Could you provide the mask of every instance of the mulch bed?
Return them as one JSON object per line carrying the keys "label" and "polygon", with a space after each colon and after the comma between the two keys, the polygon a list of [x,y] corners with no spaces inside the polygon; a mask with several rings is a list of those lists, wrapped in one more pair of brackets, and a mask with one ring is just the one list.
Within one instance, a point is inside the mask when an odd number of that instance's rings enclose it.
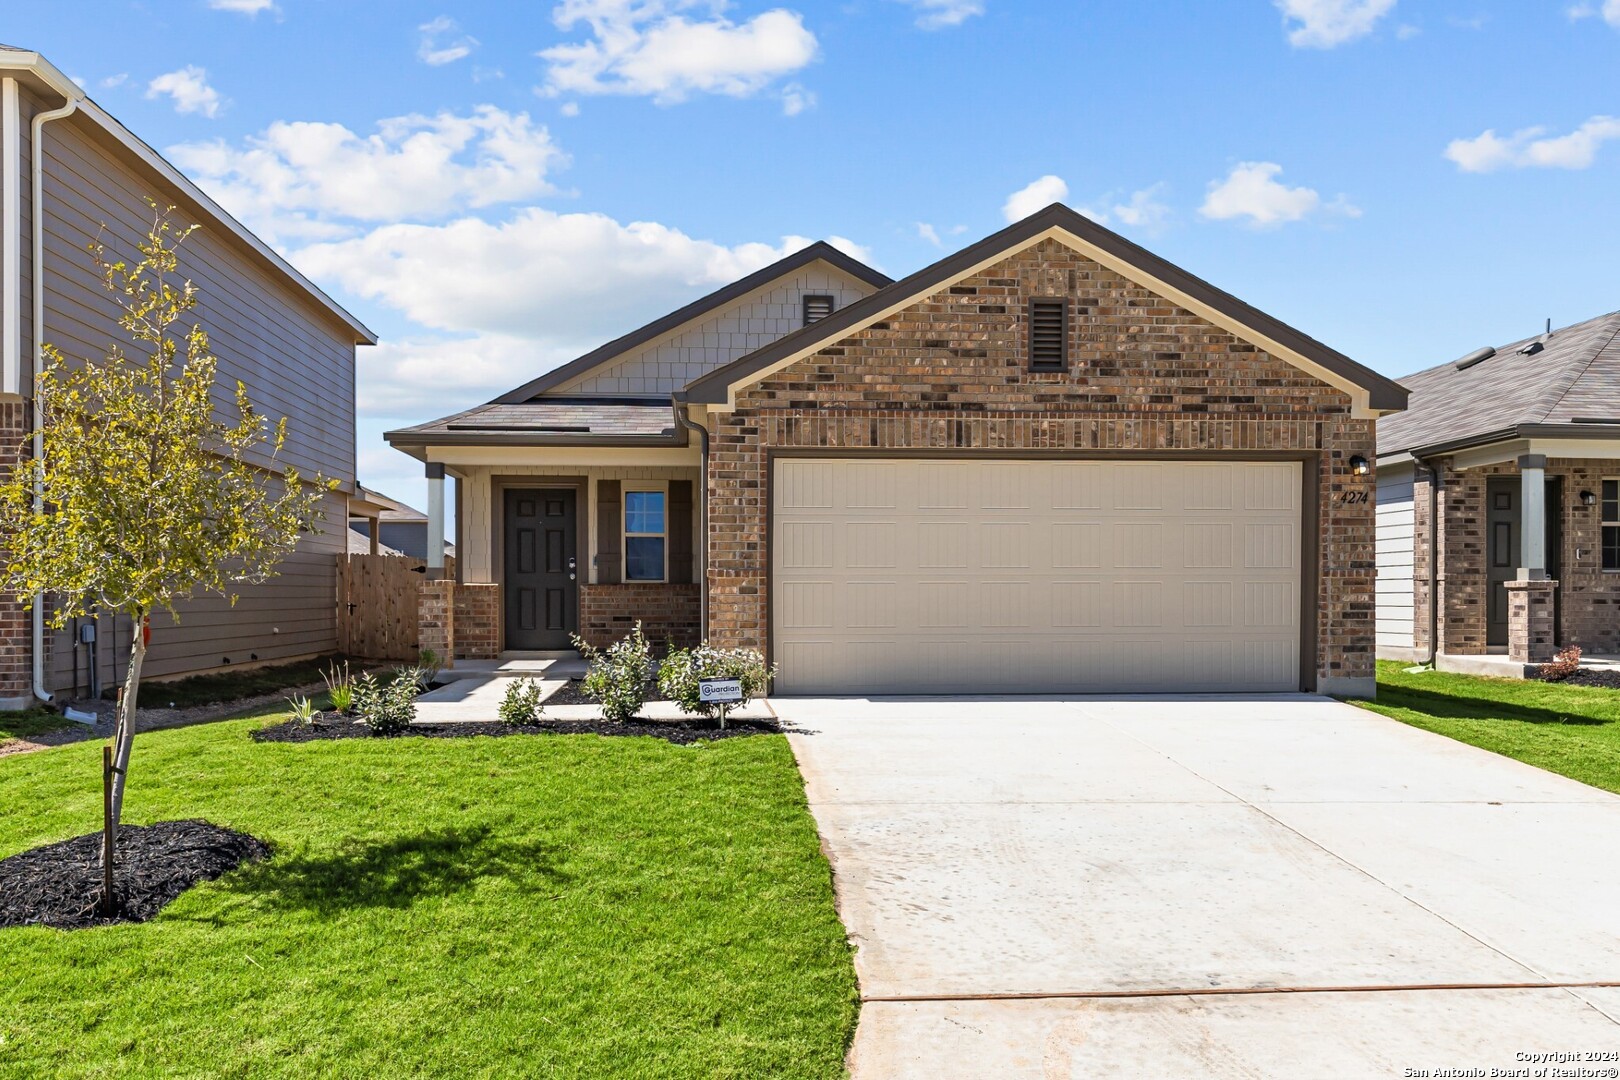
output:
{"label": "mulch bed", "polygon": [[252,738],[259,742],[306,743],[337,739],[426,737],[431,738],[494,737],[522,735],[555,735],[594,734],[606,736],[652,736],[679,745],[729,738],[782,733],[784,728],[775,719],[730,719],[725,730],[720,730],[717,721],[698,719],[660,721],[634,720],[619,723],[603,720],[544,720],[535,724],[512,724],[504,722],[473,722],[433,725],[413,725],[406,730],[388,735],[373,735],[366,726],[346,720],[325,721],[310,725],[289,721],[252,731]]}
{"label": "mulch bed", "polygon": [[0,928],[33,925],[72,929],[122,922],[145,922],[193,885],[217,878],[247,861],[259,861],[270,855],[269,845],[253,836],[194,819],[118,828],[115,862],[115,916],[105,919],[99,910],[102,888],[101,852],[102,838],[100,831],[23,852],[0,861]]}
{"label": "mulch bed", "polygon": [[1568,685],[1596,687],[1614,689],[1620,689],[1620,671],[1597,669],[1583,669],[1564,679],[1558,681]]}
{"label": "mulch bed", "polygon": [[[557,689],[543,700],[543,705],[551,706],[572,705],[589,705],[596,703],[583,692],[583,680],[573,679]],[[656,680],[649,680],[644,696],[646,702],[670,700],[659,691]]]}

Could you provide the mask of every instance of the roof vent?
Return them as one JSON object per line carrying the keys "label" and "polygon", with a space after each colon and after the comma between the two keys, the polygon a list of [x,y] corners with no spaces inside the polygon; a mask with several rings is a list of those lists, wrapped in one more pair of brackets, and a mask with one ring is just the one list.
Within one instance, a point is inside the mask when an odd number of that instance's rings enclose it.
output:
{"label": "roof vent", "polygon": [[835,307],[834,296],[828,295],[807,294],[802,297],[802,317],[803,325],[807,326],[831,315]]}
{"label": "roof vent", "polygon": [[1522,355],[1531,356],[1543,351],[1544,347],[1543,343],[1539,340],[1534,340],[1517,350]]}
{"label": "roof vent", "polygon": [[1454,361],[1454,367],[1458,370],[1464,370],[1494,356],[1496,352],[1495,347],[1484,347],[1468,354]]}

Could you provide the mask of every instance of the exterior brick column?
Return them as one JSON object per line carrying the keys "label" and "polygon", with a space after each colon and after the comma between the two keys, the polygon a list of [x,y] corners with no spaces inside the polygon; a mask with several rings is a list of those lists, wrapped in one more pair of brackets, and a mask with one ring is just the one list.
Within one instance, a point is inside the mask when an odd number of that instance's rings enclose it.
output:
{"label": "exterior brick column", "polygon": [[425,580],[420,583],[418,596],[419,650],[431,650],[440,658],[443,668],[453,667],[455,643],[455,582],[450,579]]}
{"label": "exterior brick column", "polygon": [[1507,581],[1509,636],[1509,658],[1517,663],[1538,664],[1552,660],[1557,650],[1555,642],[1554,599],[1559,582],[1548,579]]}
{"label": "exterior brick column", "polygon": [[[0,594],[0,708],[25,708],[32,703],[32,659],[31,616],[20,597],[10,594]],[[0,473],[8,475],[26,462],[28,429],[26,405],[20,401],[0,403]]]}
{"label": "exterior brick column", "polygon": [[491,583],[465,583],[454,585],[453,641],[454,659],[497,659],[501,651],[499,636],[499,606],[502,586]]}

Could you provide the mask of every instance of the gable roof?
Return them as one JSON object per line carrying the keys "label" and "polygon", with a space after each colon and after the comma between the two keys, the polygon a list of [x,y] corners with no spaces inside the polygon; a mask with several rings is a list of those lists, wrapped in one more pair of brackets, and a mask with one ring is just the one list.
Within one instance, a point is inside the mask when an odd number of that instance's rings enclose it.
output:
{"label": "gable roof", "polygon": [[[1377,452],[1381,455],[1444,446],[1456,448],[1514,437],[1522,426],[1547,425],[1620,424],[1620,312],[1614,312],[1543,335],[1499,346],[1493,355],[1459,370],[1453,361],[1401,379],[1411,392],[1409,410],[1378,423]],[[1595,425],[1589,431],[1594,437],[1613,434]],[[1535,343],[1542,348],[1528,355],[1521,351]]]}
{"label": "gable roof", "polygon": [[497,442],[526,445],[564,445],[608,441],[636,444],[685,445],[686,431],[677,425],[670,399],[616,399],[558,396],[513,404],[493,402],[414,427],[386,432],[384,438],[396,447],[432,445],[482,444]]}
{"label": "gable roof", "polygon": [[497,398],[492,403],[513,404],[525,402],[549,390],[560,386],[634,349],[803,267],[820,260],[878,289],[889,284],[892,279],[823,241],[818,241],[581,356]]}
{"label": "gable roof", "polygon": [[771,370],[817,351],[822,346],[857,331],[1052,233],[1135,282],[1150,288],[1332,384],[1359,392],[1362,407],[1375,413],[1399,410],[1405,406],[1405,388],[1150,252],[1061,203],[1056,203],[867,297],[693,381],[676,399],[705,404],[729,405],[734,387],[765,377]]}

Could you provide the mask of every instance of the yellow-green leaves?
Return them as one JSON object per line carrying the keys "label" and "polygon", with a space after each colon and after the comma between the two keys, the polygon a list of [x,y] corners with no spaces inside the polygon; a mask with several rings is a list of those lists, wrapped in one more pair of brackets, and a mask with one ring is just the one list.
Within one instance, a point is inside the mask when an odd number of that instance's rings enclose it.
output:
{"label": "yellow-green leaves", "polygon": [[243,384],[236,383],[233,408],[218,408],[214,399],[217,365],[202,327],[184,324],[198,303],[195,286],[179,277],[179,248],[193,229],[175,229],[155,203],[156,217],[135,264],[108,260],[98,244],[92,248],[106,287],[120,308],[119,323],[134,344],[127,351],[113,344],[103,360],[73,363],[48,345],[36,381],[37,400],[45,420],[43,461],[22,464],[0,483],[0,589],[24,595],[51,594],[50,616],[58,625],[94,606],[130,612],[173,611],[176,602],[203,591],[230,596],[235,585],[267,579],[303,533],[317,526],[321,500],[336,484],[274,464],[286,438],[286,419],[273,424],[254,411]]}

